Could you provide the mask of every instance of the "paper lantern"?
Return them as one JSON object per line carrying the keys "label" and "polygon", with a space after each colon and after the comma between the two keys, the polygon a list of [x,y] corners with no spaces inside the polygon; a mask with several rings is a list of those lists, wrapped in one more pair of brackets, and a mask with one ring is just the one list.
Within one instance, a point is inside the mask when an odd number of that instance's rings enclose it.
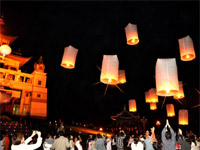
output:
{"label": "paper lantern", "polygon": [[150,103],[158,103],[158,95],[156,93],[156,89],[155,88],[151,88],[149,91],[149,95]]}
{"label": "paper lantern", "polygon": [[62,67],[69,69],[73,69],[75,66],[76,57],[78,52],[78,49],[75,48],[71,46],[67,46],[69,47],[65,47],[63,56],[61,64]]}
{"label": "paper lantern", "polygon": [[149,96],[149,91],[145,92],[145,101],[146,103],[150,103],[151,102]]}
{"label": "paper lantern", "polygon": [[118,75],[119,65],[119,61],[117,55],[104,55],[103,57],[102,66],[100,80],[102,83],[109,84],[117,84],[118,82]]}
{"label": "paper lantern", "polygon": [[193,42],[190,36],[187,36],[178,40],[179,42],[180,56],[182,61],[190,61],[194,59],[195,59],[196,55],[195,54],[194,45],[193,47]]}
{"label": "paper lantern", "polygon": [[1,45],[0,49],[0,53],[4,56],[5,56],[9,55],[12,51],[13,50],[9,47],[11,46],[5,45]]}
{"label": "paper lantern", "polygon": [[172,104],[166,104],[167,116],[170,117],[174,117],[175,116],[174,105]]}
{"label": "paper lantern", "polygon": [[179,81],[179,90],[176,94],[175,96],[174,94],[174,99],[181,99],[185,97],[184,94],[182,81]]}
{"label": "paper lantern", "polygon": [[122,84],[126,83],[126,81],[125,70],[119,70],[118,79],[118,84]]}
{"label": "paper lantern", "polygon": [[188,125],[188,110],[182,109],[180,110],[179,111],[179,125]]}
{"label": "paper lantern", "polygon": [[132,112],[136,112],[137,110],[136,101],[134,99],[130,99],[132,100],[129,100],[129,111]]}
{"label": "paper lantern", "polygon": [[174,96],[179,90],[178,76],[177,72],[176,59],[174,58],[170,59],[157,59],[156,68],[156,83],[157,95],[162,96]]}
{"label": "paper lantern", "polygon": [[139,43],[139,41],[137,29],[137,25],[129,23],[125,28],[127,43],[129,45],[135,45]]}
{"label": "paper lantern", "polygon": [[150,103],[150,110],[156,110],[157,108],[157,107],[156,103]]}

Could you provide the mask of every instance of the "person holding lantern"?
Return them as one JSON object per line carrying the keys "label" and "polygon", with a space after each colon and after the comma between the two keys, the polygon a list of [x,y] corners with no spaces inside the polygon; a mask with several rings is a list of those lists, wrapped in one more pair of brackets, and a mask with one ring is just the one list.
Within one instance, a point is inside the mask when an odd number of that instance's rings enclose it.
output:
{"label": "person holding lantern", "polygon": [[[162,150],[176,150],[176,148],[175,141],[176,143],[175,135],[174,131],[169,124],[168,119],[166,120],[166,124],[162,131],[161,136],[163,145]],[[168,126],[169,130],[168,132],[167,128]]]}

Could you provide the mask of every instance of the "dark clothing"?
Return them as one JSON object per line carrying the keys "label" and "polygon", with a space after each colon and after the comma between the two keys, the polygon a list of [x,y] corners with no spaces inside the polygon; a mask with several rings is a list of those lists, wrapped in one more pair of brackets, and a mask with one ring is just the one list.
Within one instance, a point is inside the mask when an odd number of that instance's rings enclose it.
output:
{"label": "dark clothing", "polygon": [[176,145],[175,144],[176,140],[175,139],[175,135],[173,130],[170,126],[169,128],[171,135],[171,139],[166,139],[165,134],[165,130],[166,132],[167,127],[164,127],[162,131],[161,138],[162,136],[162,141],[163,145],[162,150],[176,150]]}
{"label": "dark clothing", "polygon": [[181,150],[191,150],[191,145],[187,142],[184,140],[180,140],[180,138],[177,142],[180,146],[181,144]]}

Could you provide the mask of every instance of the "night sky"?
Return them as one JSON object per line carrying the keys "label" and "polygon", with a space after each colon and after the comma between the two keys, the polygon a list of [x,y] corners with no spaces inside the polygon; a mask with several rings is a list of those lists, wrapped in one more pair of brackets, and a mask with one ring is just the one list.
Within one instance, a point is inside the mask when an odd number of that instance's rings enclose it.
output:
{"label": "night sky", "polygon": [[[46,64],[48,96],[48,120],[61,118],[69,122],[73,120],[80,122],[93,122],[99,124],[109,124],[111,121],[110,116],[115,115],[123,110],[124,103],[128,107],[128,99],[136,99],[138,112],[141,117],[146,116],[150,122],[155,119],[160,119],[163,123],[166,118],[166,109],[161,107],[164,98],[159,96],[158,110],[154,112],[149,110],[149,104],[145,104],[144,92],[155,86],[155,66],[157,58],[176,58],[179,80],[184,82],[185,99],[181,100],[183,106],[172,98],[167,96],[166,103],[174,103],[176,111],[176,116],[172,121],[177,123],[178,110],[181,108],[189,109],[190,124],[198,123],[199,108],[191,108],[199,103],[199,95],[195,88],[199,90],[199,2],[113,2],[29,2],[6,2],[2,1],[1,5],[7,33],[11,35],[17,35],[18,39],[11,44],[12,51],[16,51],[21,48],[22,55],[28,57],[32,56],[33,58],[21,68],[25,72],[32,73],[34,62],[38,60],[39,56],[43,56],[45,66]],[[104,54],[117,54],[119,61],[119,69],[125,69],[127,74],[127,83],[119,86],[124,93],[120,92],[116,87],[110,85],[105,96],[104,93],[106,85],[102,83],[95,85],[92,84],[100,81],[100,72],[97,67],[102,65],[102,59]],[[178,39],[186,36],[189,35],[193,40],[195,51],[197,56],[195,60],[187,62],[180,61]],[[60,65],[65,46],[73,46],[79,50],[76,62],[75,69],[71,70],[63,68]],[[135,46],[131,46],[126,44],[125,30],[124,29],[129,22],[137,25],[140,42]]]}

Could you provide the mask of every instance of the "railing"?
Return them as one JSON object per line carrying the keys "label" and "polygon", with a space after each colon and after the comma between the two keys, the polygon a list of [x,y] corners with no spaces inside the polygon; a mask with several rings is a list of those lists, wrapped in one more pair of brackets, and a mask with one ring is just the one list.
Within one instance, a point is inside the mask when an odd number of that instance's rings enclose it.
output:
{"label": "railing", "polygon": [[26,73],[22,73],[21,70],[16,71],[2,68],[0,68],[0,86],[4,81],[4,83],[13,82],[17,82],[26,84],[30,84],[29,85],[33,83],[33,77],[35,77],[31,74]]}

